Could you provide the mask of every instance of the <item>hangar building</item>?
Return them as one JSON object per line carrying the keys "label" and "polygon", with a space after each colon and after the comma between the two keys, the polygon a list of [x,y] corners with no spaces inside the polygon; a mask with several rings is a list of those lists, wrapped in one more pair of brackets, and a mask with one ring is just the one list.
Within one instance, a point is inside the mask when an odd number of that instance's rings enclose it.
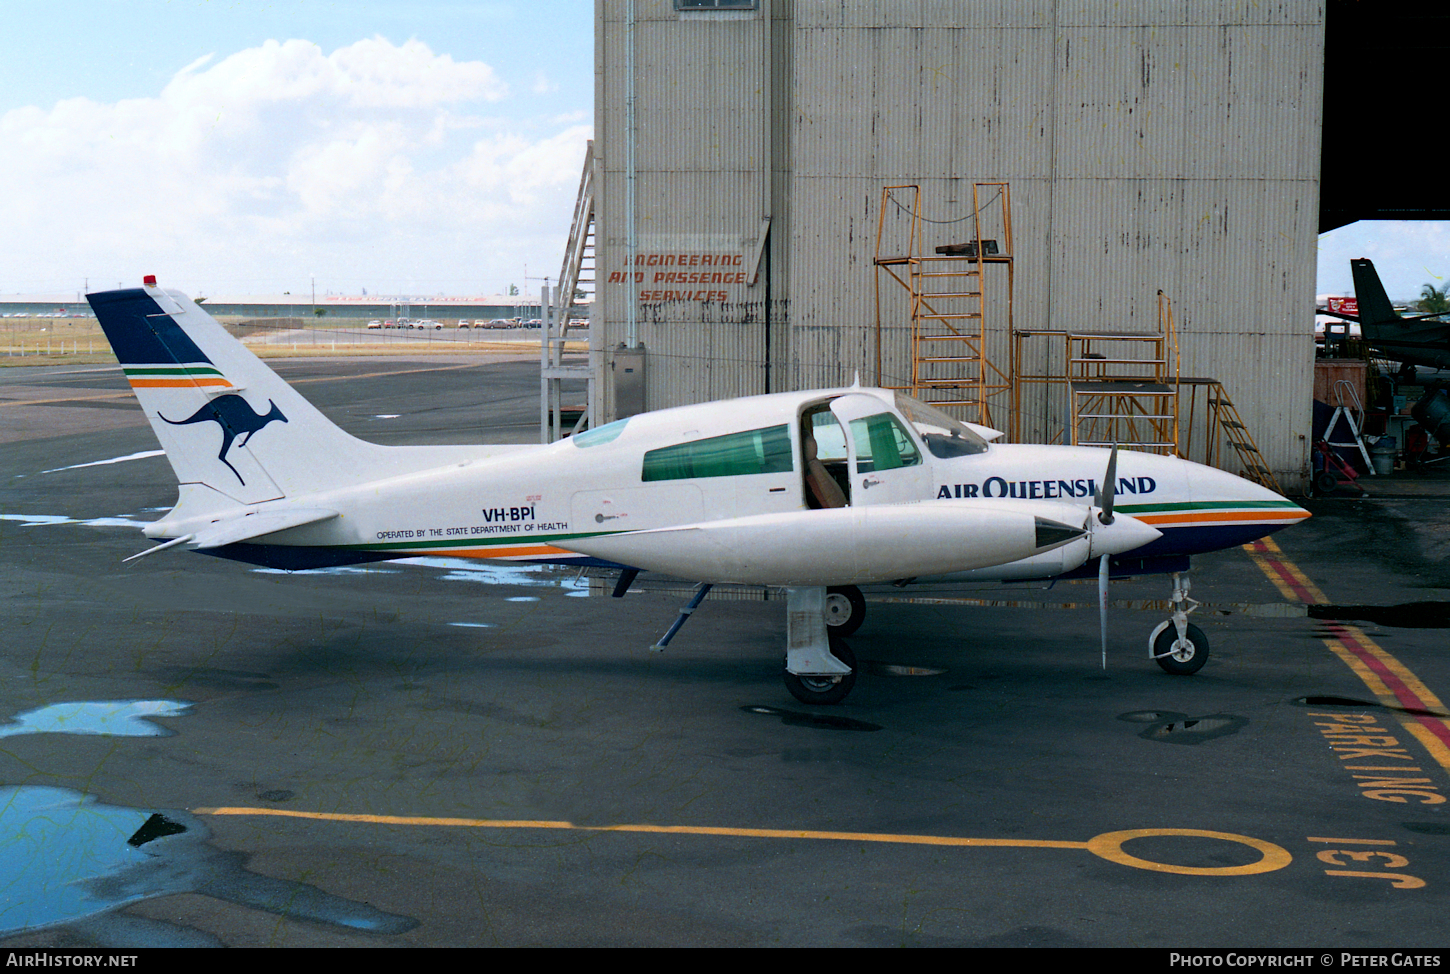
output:
{"label": "hangar building", "polygon": [[[1259,4],[1149,0],[1108,5],[1051,0],[956,3],[927,0],[597,0],[594,188],[597,292],[591,326],[600,374],[593,403],[598,417],[741,395],[861,382],[913,389],[923,398],[962,403],[958,413],[1029,442],[1070,442],[1074,422],[1067,359],[1162,358],[1168,375],[1217,380],[1286,489],[1297,489],[1308,472],[1313,354],[1309,312],[1314,298],[1323,88],[1324,5],[1312,0]],[[939,247],[948,247],[955,297],[933,297],[926,277]],[[1083,333],[1166,337],[1162,345],[1124,340],[1074,346],[1067,336]],[[953,333],[980,326],[982,341],[923,340],[923,328]],[[929,376],[977,373],[975,390]],[[1187,387],[1177,385],[1178,411],[1187,427]]]}

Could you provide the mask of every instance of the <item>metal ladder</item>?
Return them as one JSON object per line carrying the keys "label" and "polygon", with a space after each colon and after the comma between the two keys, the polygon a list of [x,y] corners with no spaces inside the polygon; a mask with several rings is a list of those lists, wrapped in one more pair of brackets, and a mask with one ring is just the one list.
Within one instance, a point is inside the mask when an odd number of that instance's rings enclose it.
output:
{"label": "metal ladder", "polygon": [[[1357,448],[1371,476],[1376,474],[1361,433],[1361,426],[1364,410],[1354,385],[1347,380],[1341,379],[1335,382],[1334,389],[1336,407],[1325,429],[1325,440],[1328,446],[1344,448],[1351,447]],[[1342,416],[1352,435],[1351,441],[1341,442],[1329,440]],[[1353,408],[1345,403],[1346,394]]]}
{"label": "metal ladder", "polygon": [[[1008,389],[1006,374],[992,364],[987,351],[986,265],[1005,265],[1005,301],[1007,324],[1010,331],[1012,278],[1012,247],[1009,186],[1005,183],[973,183],[972,212],[958,222],[972,221],[967,242],[936,247],[934,254],[925,253],[922,217],[920,185],[911,184],[882,187],[874,263],[877,269],[877,377],[882,372],[880,276],[883,272],[909,293],[909,381],[901,386],[882,382],[971,421],[992,426],[990,399]],[[997,237],[984,238],[984,226],[989,221],[996,229]],[[994,194],[985,204],[981,199],[984,193]]]}
{"label": "metal ladder", "polygon": [[[591,426],[595,376],[594,365],[565,364],[564,360],[570,325],[582,319],[582,309],[593,302],[596,280],[595,245],[595,206],[593,173],[594,153],[592,139],[587,146],[570,232],[557,286],[551,290],[546,284],[542,294],[540,442],[549,443]],[[570,429],[564,429],[563,382],[584,379],[587,387],[585,409]]]}

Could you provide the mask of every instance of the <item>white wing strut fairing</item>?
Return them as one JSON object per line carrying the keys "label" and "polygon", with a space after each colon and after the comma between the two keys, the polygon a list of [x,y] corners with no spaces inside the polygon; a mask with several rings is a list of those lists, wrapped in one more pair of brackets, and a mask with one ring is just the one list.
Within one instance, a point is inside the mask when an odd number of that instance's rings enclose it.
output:
{"label": "white wing strut fairing", "polygon": [[[857,585],[925,578],[1049,578],[1167,561],[1177,564],[1193,553],[1240,544],[1308,516],[1293,503],[1234,476],[1174,458],[1124,451],[1110,470],[1104,449],[990,444],[995,432],[971,426],[890,390],[854,387],[784,393],[657,411],[612,423],[549,446],[386,447],[359,440],[335,426],[182,293],[160,289],[150,277],[143,286],[87,296],[178,478],[180,499],[170,513],[144,530],[157,543],[146,555],[177,547],[280,567],[305,568],[426,555],[539,562],[603,564],[668,573],[703,583],[736,582],[788,588],[788,688],[804,702],[838,702],[856,678],[853,656],[827,628],[865,609]],[[1171,633],[1158,635],[1153,654],[1187,672],[1202,664],[1201,631],[1178,620]]]}

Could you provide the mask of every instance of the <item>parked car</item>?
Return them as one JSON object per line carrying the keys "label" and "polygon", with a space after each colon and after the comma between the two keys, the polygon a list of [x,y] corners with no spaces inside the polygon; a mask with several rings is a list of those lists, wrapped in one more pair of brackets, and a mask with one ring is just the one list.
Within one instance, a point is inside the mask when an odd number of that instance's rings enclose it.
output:
{"label": "parked car", "polygon": [[370,330],[375,329],[379,329],[383,326],[380,320],[371,320],[367,322],[366,328]]}

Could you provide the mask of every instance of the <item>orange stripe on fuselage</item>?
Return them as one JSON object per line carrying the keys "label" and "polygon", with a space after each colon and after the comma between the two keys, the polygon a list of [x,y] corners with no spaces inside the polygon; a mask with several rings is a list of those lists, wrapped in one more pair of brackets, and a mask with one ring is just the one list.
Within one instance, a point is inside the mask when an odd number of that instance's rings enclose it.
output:
{"label": "orange stripe on fuselage", "polygon": [[1307,512],[1250,511],[1242,512],[1177,513],[1133,515],[1140,521],[1150,524],[1163,524],[1168,523],[1189,524],[1207,522],[1276,522],[1290,524],[1297,522],[1308,516]]}
{"label": "orange stripe on fuselage", "polygon": [[396,551],[395,557],[412,557],[435,556],[486,559],[509,557],[549,555],[579,555],[578,552],[549,545],[535,545],[531,546],[488,547],[470,549],[426,548]]}
{"label": "orange stripe on fuselage", "polygon": [[132,388],[155,387],[180,388],[198,386],[214,386],[231,387],[231,383],[223,377],[198,377],[196,378],[139,378],[129,379]]}

